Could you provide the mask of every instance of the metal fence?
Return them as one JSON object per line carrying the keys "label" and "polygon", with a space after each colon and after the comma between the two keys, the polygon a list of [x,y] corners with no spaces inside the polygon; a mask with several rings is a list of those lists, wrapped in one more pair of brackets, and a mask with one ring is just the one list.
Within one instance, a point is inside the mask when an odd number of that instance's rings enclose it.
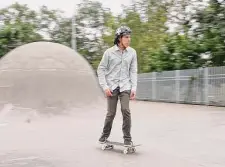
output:
{"label": "metal fence", "polygon": [[210,105],[221,106],[225,106],[225,66],[221,67],[215,67],[195,69],[184,70],[168,71],[148,73],[138,74],[137,98],[139,100],[160,101],[165,102],[184,103],[195,104]]}

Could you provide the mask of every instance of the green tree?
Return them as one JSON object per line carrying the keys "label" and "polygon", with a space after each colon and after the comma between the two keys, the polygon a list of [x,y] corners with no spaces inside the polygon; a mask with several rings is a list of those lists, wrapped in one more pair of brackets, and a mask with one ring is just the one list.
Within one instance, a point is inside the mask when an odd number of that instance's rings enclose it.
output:
{"label": "green tree", "polygon": [[202,53],[209,53],[210,55],[209,59],[210,63],[210,65],[215,66],[220,66],[225,65],[225,8],[224,1],[210,0],[209,6],[203,11],[198,12],[194,18],[199,25],[194,31],[194,34],[196,38],[200,41],[202,49]]}
{"label": "green tree", "polygon": [[104,34],[107,34],[111,27],[110,26],[110,21],[113,17],[109,9],[104,8],[101,3],[96,1],[84,0],[80,5],[79,3],[76,18],[77,34],[78,48],[79,53],[80,53],[86,57],[86,58],[93,67],[95,69],[96,69],[105,49],[107,44],[111,45],[103,40],[107,38]]}
{"label": "green tree", "polygon": [[199,41],[197,41],[186,34],[180,35],[182,34],[176,34],[172,35],[168,35],[166,39],[165,40],[165,44],[160,47],[157,51],[153,53],[152,60],[154,63],[151,64],[151,70],[154,71],[172,70],[185,69],[197,68],[203,65],[204,61],[201,56],[201,49]]}
{"label": "green tree", "polygon": [[27,43],[36,41],[43,40],[42,36],[38,33],[37,32],[37,23],[36,15],[37,15],[35,11],[31,10],[25,5],[21,5],[17,3],[15,3],[6,8],[0,10],[0,16],[2,20],[2,25],[0,29],[0,57],[4,56],[6,53],[15,48],[19,46]]}
{"label": "green tree", "polygon": [[37,11],[32,10],[27,7],[27,5],[23,5],[18,3],[13,4],[0,10],[0,16],[2,20],[2,25],[0,31],[0,37],[1,35],[0,44],[1,44],[0,49],[0,56],[2,56],[11,50],[17,47],[31,42],[40,41],[48,41],[60,43],[71,47],[71,18],[67,18],[62,16],[63,12],[59,10],[51,10],[44,6],[43,6]]}
{"label": "green tree", "polygon": [[148,0],[143,0],[134,3],[130,6],[124,8],[124,14],[119,16],[118,19],[119,24],[125,24],[129,26],[133,31],[132,36],[132,42],[131,46],[135,48],[137,52],[138,56],[138,65],[139,69],[137,70],[141,73],[144,72],[148,72],[151,70],[152,54],[157,49],[163,44],[167,29],[166,23],[167,19],[167,5],[164,1]]}

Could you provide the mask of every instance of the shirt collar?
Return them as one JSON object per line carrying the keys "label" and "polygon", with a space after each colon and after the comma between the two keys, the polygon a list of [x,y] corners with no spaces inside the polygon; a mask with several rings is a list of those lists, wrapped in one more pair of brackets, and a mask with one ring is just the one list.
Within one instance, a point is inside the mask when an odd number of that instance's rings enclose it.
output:
{"label": "shirt collar", "polygon": [[[118,46],[116,45],[114,45],[114,49],[115,51],[119,51],[120,50]],[[126,51],[129,51],[130,47],[128,47],[124,50]]]}

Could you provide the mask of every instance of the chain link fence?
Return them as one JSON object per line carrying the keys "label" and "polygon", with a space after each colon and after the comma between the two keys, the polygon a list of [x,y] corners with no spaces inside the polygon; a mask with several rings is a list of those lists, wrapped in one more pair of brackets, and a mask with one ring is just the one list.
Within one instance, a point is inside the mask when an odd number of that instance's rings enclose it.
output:
{"label": "chain link fence", "polygon": [[148,73],[139,74],[138,76],[137,99],[140,100],[156,101],[167,102],[182,103],[195,104],[208,105],[221,106],[225,106],[225,66],[220,67],[215,67],[195,69],[168,71]]}

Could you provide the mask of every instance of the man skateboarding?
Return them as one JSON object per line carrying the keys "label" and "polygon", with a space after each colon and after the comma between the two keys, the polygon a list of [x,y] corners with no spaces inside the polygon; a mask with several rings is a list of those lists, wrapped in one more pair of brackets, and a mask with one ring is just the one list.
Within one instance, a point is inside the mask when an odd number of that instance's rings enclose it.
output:
{"label": "man skateboarding", "polygon": [[129,147],[132,143],[132,139],[130,131],[131,129],[131,116],[129,104],[129,99],[133,100],[136,94],[137,80],[137,58],[136,51],[130,47],[131,32],[130,28],[125,26],[121,26],[116,30],[114,42],[114,46],[113,46],[105,51],[98,67],[97,72],[100,85],[104,91],[107,98],[107,113],[105,119],[103,130],[102,134],[99,140],[100,143],[105,143],[110,134],[114,118],[116,114],[117,105],[118,99],[120,99],[122,116],[123,116],[123,122],[122,129],[123,131],[124,145]]}

